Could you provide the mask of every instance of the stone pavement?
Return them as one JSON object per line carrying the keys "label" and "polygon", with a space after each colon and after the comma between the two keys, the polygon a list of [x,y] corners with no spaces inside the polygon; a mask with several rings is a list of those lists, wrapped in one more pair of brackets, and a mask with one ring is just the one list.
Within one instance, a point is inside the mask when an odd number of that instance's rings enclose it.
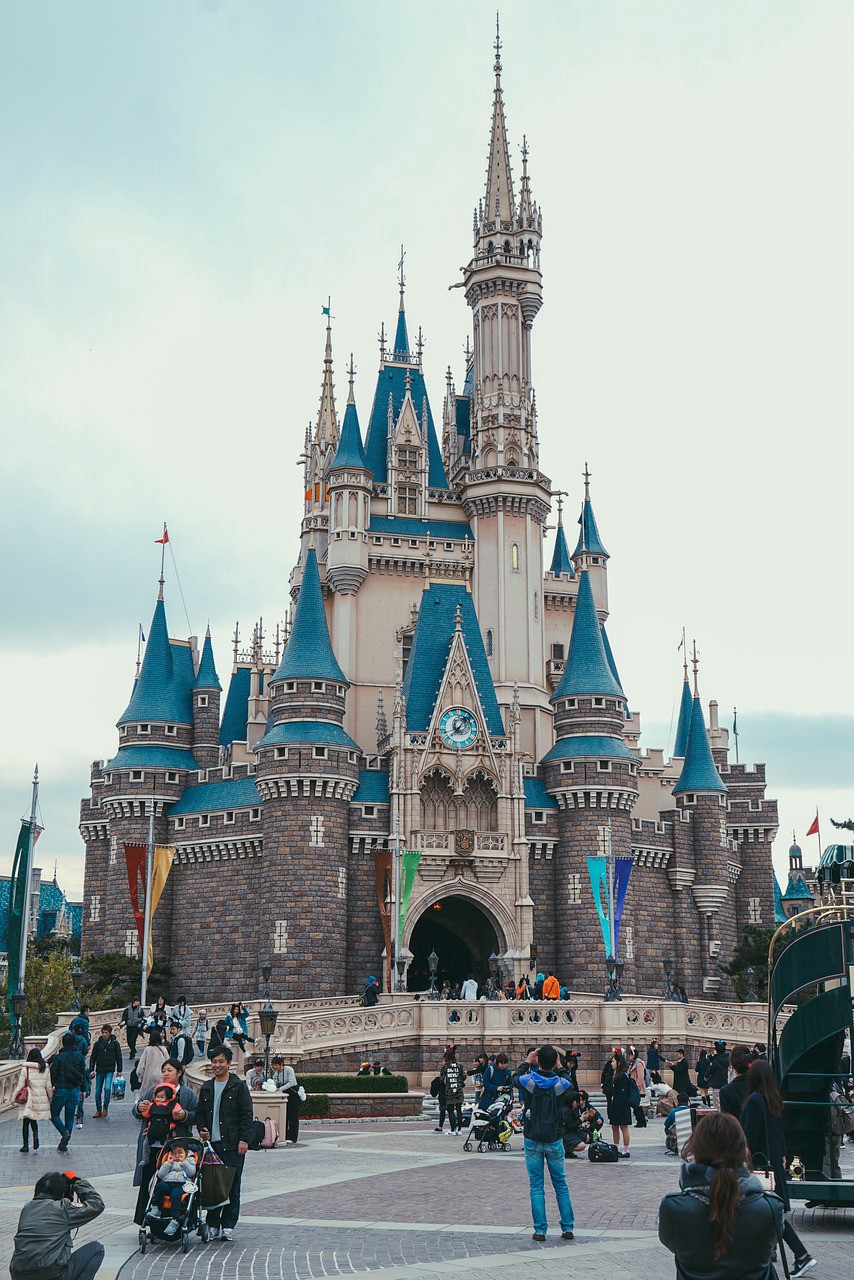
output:
{"label": "stone pavement", "polygon": [[[664,1153],[661,1121],[633,1134],[632,1159],[615,1166],[592,1166],[584,1159],[566,1164],[576,1219],[576,1242],[564,1242],[553,1233],[544,1246],[532,1241],[526,1176],[520,1138],[509,1153],[464,1154],[459,1140],[434,1134],[425,1123],[304,1123],[297,1148],[250,1154],[247,1160],[241,1220],[232,1244],[195,1242],[186,1257],[176,1247],[154,1244],[143,1257],[136,1250],[137,1232],[130,1222],[131,1176],[136,1129],[126,1102],[113,1105],[108,1122],[88,1120],[75,1134],[67,1157],[57,1156],[53,1136],[36,1155],[19,1156],[20,1128],[11,1122],[0,1124],[0,1274],[6,1269],[18,1210],[40,1172],[68,1166],[93,1178],[108,1205],[104,1215],[80,1234],[80,1241],[100,1236],[108,1246],[107,1264],[99,1275],[110,1280],[121,1270],[121,1280],[264,1280],[376,1274],[384,1280],[437,1280],[469,1274],[503,1280],[565,1280],[567,1275],[612,1280],[615,1268],[630,1269],[650,1280],[673,1280],[674,1261],[656,1240],[657,1206],[662,1195],[676,1186],[678,1161]],[[833,1280],[851,1276],[854,1212],[796,1211],[796,1223],[820,1264],[813,1274]],[[842,1152],[847,1168],[854,1172],[854,1148]],[[553,1201],[546,1192],[555,1230]]]}

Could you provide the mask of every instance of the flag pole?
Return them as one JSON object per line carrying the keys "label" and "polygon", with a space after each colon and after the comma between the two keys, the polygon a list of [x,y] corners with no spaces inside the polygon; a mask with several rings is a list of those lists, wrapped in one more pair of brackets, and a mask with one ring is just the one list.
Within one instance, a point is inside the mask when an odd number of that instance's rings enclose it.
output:
{"label": "flag pole", "polygon": [[29,927],[31,911],[32,871],[35,840],[39,779],[38,763],[34,771],[29,835],[28,854],[25,882],[19,955],[18,984],[18,991],[24,990],[24,983],[27,954]]}
{"label": "flag pole", "polygon": [[143,949],[141,969],[141,1007],[145,1010],[147,998],[148,958],[150,946],[151,928],[151,909],[153,881],[154,841],[154,797],[150,799],[149,822],[149,828],[146,852],[146,868]]}
{"label": "flag pole", "polygon": [[820,832],[819,810],[817,805],[816,810],[816,833],[819,845],[819,863],[821,862],[822,852],[822,844]]}

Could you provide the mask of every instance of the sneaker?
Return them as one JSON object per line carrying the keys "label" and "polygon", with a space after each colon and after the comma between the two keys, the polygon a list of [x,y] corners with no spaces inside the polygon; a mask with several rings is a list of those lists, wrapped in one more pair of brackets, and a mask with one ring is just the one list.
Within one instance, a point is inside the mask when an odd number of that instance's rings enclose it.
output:
{"label": "sneaker", "polygon": [[619,1159],[626,1159],[630,1158],[630,1153],[628,1150],[623,1152],[619,1152]]}
{"label": "sneaker", "polygon": [[534,1232],[532,1236],[532,1240],[539,1242],[543,1242],[547,1239],[545,1233]]}
{"label": "sneaker", "polygon": [[78,1118],[76,1125],[77,1129],[82,1129],[83,1125],[83,1120],[81,1117],[79,1120]]}
{"label": "sneaker", "polygon": [[229,1242],[233,1240],[233,1229],[229,1228],[222,1228],[221,1232],[221,1236],[223,1240]]}
{"label": "sneaker", "polygon": [[28,1153],[29,1151],[29,1147],[30,1146],[27,1145],[23,1146],[19,1149],[21,1154]]}
{"label": "sneaker", "polygon": [[148,1212],[147,1216],[151,1219],[159,1220],[161,1217],[161,1213],[159,1207],[152,1205]]}
{"label": "sneaker", "polygon": [[572,1230],[562,1231],[561,1238],[565,1240],[574,1240],[574,1233]]}
{"label": "sneaker", "polygon": [[33,1142],[33,1148],[34,1150],[38,1150],[40,1146],[40,1142],[38,1138],[35,1138]]}
{"label": "sneaker", "polygon": [[57,1151],[62,1153],[66,1152],[71,1138],[71,1133],[66,1131],[63,1135],[57,1148]]}
{"label": "sneaker", "polygon": [[443,1133],[443,1129],[440,1127],[435,1127],[434,1130],[435,1133]]}
{"label": "sneaker", "polygon": [[174,1237],[179,1232],[179,1222],[175,1219],[171,1219],[164,1229],[164,1236],[168,1238]]}
{"label": "sneaker", "polygon": [[220,1227],[209,1227],[209,1240],[216,1240],[220,1238]]}
{"label": "sneaker", "polygon": [[791,1271],[791,1277],[800,1276],[813,1267],[817,1265],[816,1259],[808,1254],[801,1261],[796,1262]]}

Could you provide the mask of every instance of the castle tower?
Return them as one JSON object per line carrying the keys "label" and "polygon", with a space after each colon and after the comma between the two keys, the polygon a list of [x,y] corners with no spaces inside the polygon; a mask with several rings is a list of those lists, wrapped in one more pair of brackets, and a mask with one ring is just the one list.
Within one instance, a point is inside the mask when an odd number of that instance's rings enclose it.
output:
{"label": "castle tower", "polygon": [[510,164],[501,80],[500,40],[495,37],[495,83],[485,198],[475,211],[473,256],[464,271],[465,296],[473,317],[473,388],[470,431],[470,464],[461,479],[465,511],[473,525],[476,553],[474,592],[479,621],[495,638],[493,673],[500,702],[510,704],[517,682],[522,710],[522,739],[528,750],[545,741],[548,731],[548,699],[543,677],[543,529],[550,507],[550,482],[539,470],[536,412],[531,367],[531,328],[543,301],[540,267],[541,216],[531,197],[527,168],[527,150],[524,146],[521,200],[516,203]]}
{"label": "castle tower", "polygon": [[342,729],[348,683],[333,651],[326,619],[315,549],[308,549],[290,636],[281,661],[269,682],[271,725],[257,745],[256,783],[263,807],[265,869],[268,889],[280,912],[287,912],[290,923],[282,921],[292,997],[341,994],[346,981],[349,832],[348,805],[358,785],[359,747]]}
{"label": "castle tower", "polygon": [[336,646],[349,670],[356,670],[357,621],[354,598],[368,574],[368,528],[370,520],[371,476],[366,463],[354,395],[354,380],[355,372],[351,355],[349,374],[349,393],[338,448],[329,472],[330,512],[330,534],[327,559],[327,582],[339,598],[333,617]]}
{"label": "castle tower", "polygon": [[[609,827],[611,848],[616,856],[631,856],[631,813],[637,799],[637,759],[623,740],[627,699],[608,659],[587,569],[582,569],[568,655],[561,681],[552,697],[556,742],[543,759],[546,790],[557,800],[559,841],[554,854],[556,887],[554,905],[558,971],[579,976],[578,980],[601,986],[605,973],[601,928],[593,905],[586,892],[570,892],[573,877],[580,878],[579,888],[587,880],[586,856],[604,852],[605,832]],[[540,926],[535,915],[535,930]]]}
{"label": "castle tower", "polygon": [[215,665],[209,626],[206,633],[198,672],[193,687],[193,754],[200,768],[214,768],[219,763],[220,706],[222,687],[218,677]]}
{"label": "castle tower", "polygon": [[590,496],[590,483],[591,475],[585,463],[584,475],[584,498],[579,519],[579,536],[572,558],[576,572],[587,571],[596,601],[597,608],[604,619],[608,615],[607,564],[609,556],[603,544],[598,528]]}
{"label": "castle tower", "polygon": [[694,691],[688,737],[682,771],[673,792],[678,811],[687,827],[683,827],[686,848],[679,861],[687,871],[691,864],[694,874],[690,884],[694,904],[699,915],[699,931],[689,912],[681,911],[677,927],[685,934],[680,941],[683,954],[696,954],[696,944],[690,938],[700,936],[700,973],[703,995],[714,996],[722,985],[718,965],[725,960],[735,941],[734,912],[722,913],[734,889],[729,865],[738,866],[730,855],[726,817],[727,809],[727,791],[713,759],[697,685],[697,662],[695,645],[694,662]]}
{"label": "castle tower", "polygon": [[334,394],[330,303],[324,310],[327,317],[326,341],[319,408],[313,433],[307,429],[304,454],[305,470],[305,502],[301,536],[301,562],[305,561],[305,555],[310,546],[314,546],[320,553],[321,560],[325,558],[329,523],[329,504],[328,483],[329,469],[337,447],[339,433]]}

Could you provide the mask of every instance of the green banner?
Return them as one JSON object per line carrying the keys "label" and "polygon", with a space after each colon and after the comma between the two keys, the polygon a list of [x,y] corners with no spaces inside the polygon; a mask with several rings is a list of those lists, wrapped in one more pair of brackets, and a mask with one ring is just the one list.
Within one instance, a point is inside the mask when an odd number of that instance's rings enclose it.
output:
{"label": "green banner", "polygon": [[399,943],[402,939],[404,926],[415,878],[421,855],[421,851],[404,851],[402,855],[402,875],[401,898],[399,929]]}
{"label": "green banner", "polygon": [[29,905],[24,902],[27,880],[30,838],[30,821],[23,821],[14,857],[10,887],[9,911],[7,925],[6,947],[8,962],[8,986],[7,991],[10,1022],[14,1025],[14,1019],[11,1000],[18,987],[22,930],[26,925]]}

